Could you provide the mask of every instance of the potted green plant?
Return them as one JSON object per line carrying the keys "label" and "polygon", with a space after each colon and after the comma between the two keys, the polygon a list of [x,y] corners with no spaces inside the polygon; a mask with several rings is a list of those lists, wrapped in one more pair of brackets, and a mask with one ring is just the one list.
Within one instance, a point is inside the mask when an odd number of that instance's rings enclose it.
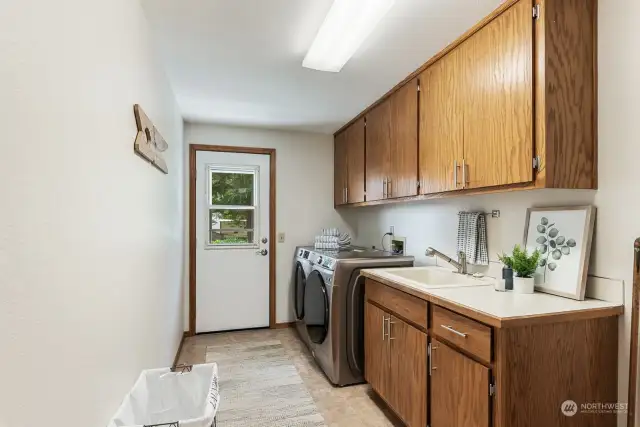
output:
{"label": "potted green plant", "polygon": [[531,294],[534,293],[534,280],[533,276],[537,270],[540,257],[540,252],[536,249],[530,256],[525,248],[523,249],[520,245],[516,245],[513,250],[512,254],[510,256],[503,253],[499,258],[504,265],[511,268],[516,273],[516,277],[513,278],[513,291],[519,293]]}

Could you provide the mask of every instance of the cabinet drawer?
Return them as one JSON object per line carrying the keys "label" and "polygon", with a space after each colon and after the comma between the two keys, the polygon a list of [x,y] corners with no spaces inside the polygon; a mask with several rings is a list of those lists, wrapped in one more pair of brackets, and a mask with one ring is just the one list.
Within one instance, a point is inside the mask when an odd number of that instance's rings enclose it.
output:
{"label": "cabinet drawer", "polygon": [[391,312],[423,329],[427,329],[427,319],[428,321],[427,311],[428,303],[423,300],[370,279],[366,279],[365,292],[367,299],[373,301],[389,310]]}
{"label": "cabinet drawer", "polygon": [[433,306],[431,323],[432,327],[432,332],[437,336],[443,338],[462,349],[476,356],[487,363],[491,363],[491,328],[438,306]]}

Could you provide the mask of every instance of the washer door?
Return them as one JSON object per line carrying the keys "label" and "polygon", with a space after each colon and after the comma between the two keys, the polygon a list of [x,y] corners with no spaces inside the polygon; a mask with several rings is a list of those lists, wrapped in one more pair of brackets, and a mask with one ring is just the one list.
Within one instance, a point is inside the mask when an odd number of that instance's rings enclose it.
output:
{"label": "washer door", "polygon": [[295,279],[294,288],[294,308],[295,312],[296,320],[301,320],[304,316],[304,298],[306,282],[306,276],[302,264],[298,261],[296,265]]}
{"label": "washer door", "polygon": [[304,296],[304,320],[308,334],[312,342],[316,344],[320,344],[324,342],[328,333],[329,323],[329,301],[328,294],[325,282],[321,274],[317,271],[313,270],[308,277],[306,281]]}

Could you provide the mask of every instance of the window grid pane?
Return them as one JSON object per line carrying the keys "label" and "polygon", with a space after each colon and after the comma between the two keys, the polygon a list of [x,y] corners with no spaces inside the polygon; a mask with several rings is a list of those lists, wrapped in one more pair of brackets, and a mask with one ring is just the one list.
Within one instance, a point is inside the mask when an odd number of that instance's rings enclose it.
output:
{"label": "window grid pane", "polygon": [[253,170],[239,169],[232,167],[210,167],[208,187],[210,192],[208,208],[208,232],[207,245],[212,246],[255,246],[257,231],[254,223],[257,219],[257,185],[258,169]]}
{"label": "window grid pane", "polygon": [[254,205],[255,181],[255,172],[251,171],[231,171],[211,170],[210,180],[211,196],[210,205],[245,206]]}

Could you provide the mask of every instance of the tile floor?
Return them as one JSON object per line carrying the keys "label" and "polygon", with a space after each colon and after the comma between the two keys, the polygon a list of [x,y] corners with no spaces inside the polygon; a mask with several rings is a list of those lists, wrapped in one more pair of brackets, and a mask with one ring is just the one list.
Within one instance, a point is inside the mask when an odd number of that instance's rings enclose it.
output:
{"label": "tile floor", "polygon": [[186,339],[178,363],[196,364],[205,362],[207,345],[234,343],[250,341],[276,339],[280,340],[294,363],[302,379],[329,427],[355,427],[359,426],[376,427],[399,427],[403,425],[371,391],[369,385],[361,385],[338,388],[332,386],[317,365],[306,347],[298,338],[293,328],[286,329],[241,331],[235,332],[200,335]]}

